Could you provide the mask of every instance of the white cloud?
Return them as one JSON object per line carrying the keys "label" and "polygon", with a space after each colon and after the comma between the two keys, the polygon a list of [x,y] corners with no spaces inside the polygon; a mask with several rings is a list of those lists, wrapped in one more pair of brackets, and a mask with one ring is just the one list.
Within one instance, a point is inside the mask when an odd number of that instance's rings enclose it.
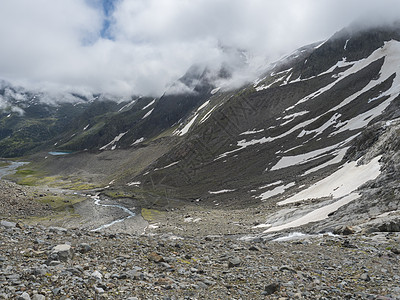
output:
{"label": "white cloud", "polygon": [[[105,16],[101,6],[102,0],[0,0],[0,9],[0,78],[32,88],[59,90],[72,90],[85,93],[98,92],[125,95],[136,93],[160,95],[195,62],[219,67],[222,62],[235,62],[220,46],[239,48],[249,51],[252,67],[262,64],[264,59],[274,59],[305,44],[324,39],[362,15],[369,22],[379,22],[400,17],[400,2],[395,0],[326,0],[322,1],[308,0],[161,0],[119,0],[114,2],[115,10],[107,19],[112,23],[107,32],[111,39],[101,37]],[[252,74],[253,68],[245,69],[241,66],[235,77],[238,83]]]}

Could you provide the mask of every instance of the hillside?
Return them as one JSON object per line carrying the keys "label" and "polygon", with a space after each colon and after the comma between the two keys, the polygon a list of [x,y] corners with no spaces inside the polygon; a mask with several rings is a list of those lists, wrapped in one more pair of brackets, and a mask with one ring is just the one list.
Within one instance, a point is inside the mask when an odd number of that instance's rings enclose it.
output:
{"label": "hillside", "polygon": [[[236,89],[217,85],[230,76],[225,69],[214,75],[210,69],[194,66],[160,97],[133,96],[122,101],[102,96],[90,100],[81,96],[73,103],[18,102],[16,98],[32,94],[4,86],[0,94],[8,103],[1,116],[0,152],[2,156],[25,156],[22,160],[30,162],[6,178],[26,187],[1,182],[7,202],[2,207],[0,218],[14,223],[4,223],[0,229],[8,242],[0,247],[0,297],[37,293],[58,299],[88,297],[124,299],[129,296],[149,298],[214,298],[257,299],[269,296],[275,299],[345,299],[399,299],[398,247],[400,226],[400,141],[400,23],[392,27],[346,28],[324,41],[302,47],[265,68],[259,78]],[[26,286],[38,277],[44,282],[42,287],[21,289],[13,286]],[[57,245],[68,250],[65,257],[57,257]],[[67,151],[53,156],[49,151]],[[26,268],[18,267],[21,262],[27,262]],[[3,164],[15,164],[7,159]]]}

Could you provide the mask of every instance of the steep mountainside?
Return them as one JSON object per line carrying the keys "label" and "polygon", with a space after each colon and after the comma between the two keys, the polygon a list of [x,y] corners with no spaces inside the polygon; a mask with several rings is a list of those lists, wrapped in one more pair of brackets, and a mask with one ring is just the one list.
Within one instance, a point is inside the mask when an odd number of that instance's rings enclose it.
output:
{"label": "steep mountainside", "polygon": [[[119,104],[103,101],[85,102],[85,106],[57,135],[52,132],[58,126],[52,126],[49,130],[47,149],[73,150],[78,152],[73,155],[48,159],[40,166],[54,175],[83,174],[98,174],[97,179],[110,190],[122,191],[140,198],[140,205],[170,208],[177,203],[193,203],[210,208],[240,208],[257,207],[256,230],[260,234],[312,225],[309,230],[330,230],[338,224],[365,224],[376,218],[397,218],[399,198],[399,164],[398,149],[400,90],[400,25],[396,24],[392,28],[344,29],[326,41],[301,48],[269,67],[259,79],[236,90],[227,91],[212,85],[216,78],[227,77],[229,72],[222,71],[217,76],[198,66],[192,68],[159,99],[132,97],[131,101]],[[1,135],[15,137],[18,131],[16,126],[12,134],[5,132]],[[40,153],[34,159],[39,160],[45,156]],[[14,114],[11,120],[19,117]]]}
{"label": "steep mountainside", "polygon": [[[341,207],[342,214],[336,213],[337,218],[350,214],[364,213],[362,217],[353,218],[349,217],[345,221],[357,223],[379,215],[383,212],[397,211],[399,197],[397,143],[392,143],[398,135],[398,125],[400,98],[400,37],[397,29],[377,28],[364,31],[343,30],[323,43],[302,48],[277,63],[261,78],[252,84],[232,92],[218,91],[196,110],[174,134],[182,136],[181,142],[140,176],[128,180],[141,182],[143,187],[161,192],[168,190],[168,194],[181,199],[191,199],[206,205],[229,207],[240,207],[261,203],[261,207],[277,210],[276,214],[266,216],[266,226],[271,231],[293,227],[324,219]],[[362,186],[370,180],[376,183]],[[281,211],[290,212],[283,217]],[[371,201],[378,196],[379,200]]]}

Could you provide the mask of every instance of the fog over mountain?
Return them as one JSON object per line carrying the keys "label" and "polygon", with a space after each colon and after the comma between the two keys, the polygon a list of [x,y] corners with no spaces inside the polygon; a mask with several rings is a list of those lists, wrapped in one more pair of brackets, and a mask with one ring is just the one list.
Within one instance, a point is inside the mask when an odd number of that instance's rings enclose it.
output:
{"label": "fog over mountain", "polygon": [[[30,89],[57,91],[73,91],[81,93],[106,93],[121,96],[140,94],[159,96],[194,64],[202,64],[217,69],[223,64],[232,66],[233,77],[230,83],[236,86],[257,75],[257,70],[283,55],[303,45],[327,38],[356,19],[362,27],[379,23],[389,23],[400,17],[400,2],[395,0],[370,1],[360,0],[329,0],[325,1],[303,0],[268,1],[262,0],[199,0],[193,1],[171,0],[158,1],[154,0],[36,0],[2,0],[0,4],[0,37],[2,44],[0,51],[0,78]],[[239,49],[244,56],[233,55],[225,49]]]}

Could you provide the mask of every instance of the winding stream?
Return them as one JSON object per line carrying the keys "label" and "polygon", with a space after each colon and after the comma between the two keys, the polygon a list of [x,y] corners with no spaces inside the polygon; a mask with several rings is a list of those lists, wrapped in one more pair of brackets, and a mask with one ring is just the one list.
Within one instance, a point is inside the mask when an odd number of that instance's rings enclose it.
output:
{"label": "winding stream", "polygon": [[28,164],[28,162],[19,162],[7,161],[7,163],[11,163],[10,164],[6,166],[0,167],[0,179],[8,175],[13,174],[15,173],[17,168],[23,165]]}
{"label": "winding stream", "polygon": [[[109,227],[117,223],[119,223],[136,216],[136,213],[125,207],[117,204],[102,204],[101,201],[99,194],[90,197],[94,200],[94,204],[98,206],[112,208],[116,208],[120,209],[127,214],[127,216],[117,219],[109,223],[101,225],[100,227],[90,230],[93,231],[101,231],[101,230]],[[27,162],[17,162],[9,161],[10,164],[2,167],[0,167],[0,179],[1,179],[5,176],[15,173],[18,167],[19,167],[29,163]]]}
{"label": "winding stream", "polygon": [[123,206],[116,204],[101,204],[101,200],[98,194],[97,195],[90,197],[94,200],[94,204],[98,206],[105,207],[109,207],[118,208],[122,210],[126,213],[128,214],[128,216],[118,219],[106,224],[102,225],[99,227],[95,229],[90,230],[94,232],[97,231],[99,231],[103,229],[107,228],[117,223],[119,223],[136,216],[136,214],[130,210]]}

